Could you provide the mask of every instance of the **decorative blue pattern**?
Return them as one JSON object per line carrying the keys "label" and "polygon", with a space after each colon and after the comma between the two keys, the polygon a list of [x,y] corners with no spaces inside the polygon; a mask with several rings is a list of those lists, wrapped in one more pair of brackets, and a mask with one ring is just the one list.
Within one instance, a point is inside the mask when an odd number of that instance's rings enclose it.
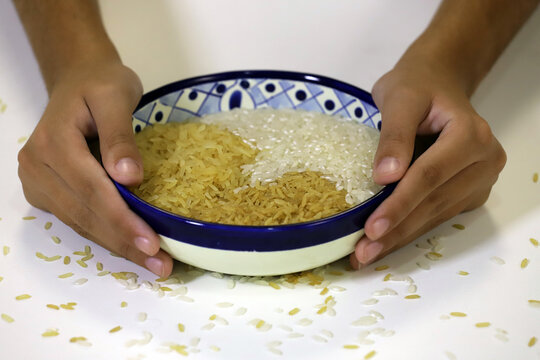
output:
{"label": "decorative blue pattern", "polygon": [[[238,71],[198,77],[173,83],[145,94],[133,116],[133,128],[135,132],[155,123],[182,122],[192,117],[229,110],[234,107],[253,108],[268,107],[302,109],[330,114],[338,114],[380,129],[381,117],[369,93],[343,82],[315,75],[290,72],[268,71]],[[244,251],[274,251],[296,249],[313,246],[337,239],[363,228],[366,219],[371,213],[393,190],[394,184],[385,186],[379,193],[362,203],[346,211],[328,218],[305,223],[274,226],[241,226],[210,223],[182,217],[159,209],[139,199],[123,186],[115,182],[116,187],[129,206],[158,233],[181,242],[208,248]]]}
{"label": "decorative blue pattern", "polygon": [[256,77],[244,76],[233,79],[213,81],[198,83],[186,88],[166,94],[144,105],[134,113],[133,127],[136,133],[149,124],[171,122],[182,122],[192,117],[219,112],[228,111],[237,107],[252,109],[265,107],[301,109],[329,114],[337,114],[365,124],[372,127],[377,128],[381,120],[379,111],[371,102],[363,100],[349,93],[327,86],[310,82],[276,77]]}

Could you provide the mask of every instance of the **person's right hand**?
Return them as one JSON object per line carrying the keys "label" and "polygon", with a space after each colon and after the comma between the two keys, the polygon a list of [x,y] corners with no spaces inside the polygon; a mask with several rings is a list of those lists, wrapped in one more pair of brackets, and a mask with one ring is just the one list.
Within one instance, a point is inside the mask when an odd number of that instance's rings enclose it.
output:
{"label": "person's right hand", "polygon": [[[172,258],[161,249],[159,237],[143,220],[130,210],[117,191],[109,176],[123,185],[136,185],[142,181],[143,171],[140,155],[135,144],[131,121],[131,115],[142,95],[142,85],[137,75],[119,62],[102,61],[82,64],[64,72],[52,87],[50,101],[39,123],[18,156],[19,164],[19,173],[25,196],[29,203],[41,209],[51,212],[82,236],[148,269],[159,276],[168,276],[172,270]],[[91,153],[85,140],[97,136],[100,140],[100,149],[105,170]]]}

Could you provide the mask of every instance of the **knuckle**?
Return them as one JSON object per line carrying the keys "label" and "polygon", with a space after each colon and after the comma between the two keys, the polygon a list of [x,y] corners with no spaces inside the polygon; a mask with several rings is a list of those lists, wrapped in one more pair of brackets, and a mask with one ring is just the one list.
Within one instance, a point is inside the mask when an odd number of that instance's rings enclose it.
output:
{"label": "knuckle", "polygon": [[498,175],[504,168],[506,164],[507,160],[507,155],[505,151],[502,146],[498,145],[496,150],[495,157],[495,169]]}
{"label": "knuckle", "polygon": [[421,173],[423,181],[428,187],[432,188],[436,186],[441,180],[441,171],[436,165],[430,164],[425,164],[421,169]]}
{"label": "knuckle", "polygon": [[480,117],[475,117],[474,135],[479,146],[485,148],[493,144],[494,138],[493,134],[489,125],[484,119]]}

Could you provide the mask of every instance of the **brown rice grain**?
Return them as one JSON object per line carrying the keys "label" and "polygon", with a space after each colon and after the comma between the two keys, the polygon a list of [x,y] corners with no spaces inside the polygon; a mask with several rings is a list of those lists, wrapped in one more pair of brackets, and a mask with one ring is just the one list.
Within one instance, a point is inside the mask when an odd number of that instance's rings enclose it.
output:
{"label": "brown rice grain", "polygon": [[373,358],[375,356],[376,352],[377,351],[373,350],[369,352],[364,356],[364,359],[367,360]]}
{"label": "brown rice grain", "polygon": [[492,324],[489,322],[479,322],[474,325],[478,328],[483,328],[488,327]]}
{"label": "brown rice grain", "polygon": [[123,328],[121,326],[117,326],[109,330],[109,333],[114,333],[119,331]]}
{"label": "brown rice grain", "polygon": [[3,312],[0,316],[1,319],[8,323],[11,323],[15,321],[12,317],[4,313]]}

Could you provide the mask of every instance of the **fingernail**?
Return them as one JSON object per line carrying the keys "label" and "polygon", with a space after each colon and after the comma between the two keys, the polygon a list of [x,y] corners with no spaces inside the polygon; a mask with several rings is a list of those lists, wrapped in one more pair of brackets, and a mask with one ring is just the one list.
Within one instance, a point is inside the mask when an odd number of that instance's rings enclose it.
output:
{"label": "fingernail", "polygon": [[137,174],[139,171],[139,167],[138,165],[133,159],[129,158],[122,158],[116,163],[115,168],[117,171],[123,174]]}
{"label": "fingernail", "polygon": [[151,271],[155,274],[159,276],[163,273],[163,263],[159,258],[155,257],[148,257],[145,261],[145,266]]}
{"label": "fingernail", "polygon": [[387,230],[389,226],[389,221],[384,218],[380,218],[382,219],[378,219],[373,223],[372,227],[371,236],[371,240],[375,240],[381,237]]}
{"label": "fingernail", "polygon": [[383,248],[383,244],[379,242],[375,241],[371,241],[364,249],[364,264],[366,264],[370,263],[379,255]]}
{"label": "fingernail", "polygon": [[351,266],[354,270],[358,270],[360,267],[360,262],[359,264],[357,257],[356,259],[355,253],[352,253],[349,258],[349,262]]}
{"label": "fingernail", "polygon": [[399,166],[399,162],[396,158],[390,157],[386,157],[381,160],[377,166],[376,171],[379,175],[390,174],[391,174],[398,170]]}
{"label": "fingernail", "polygon": [[151,242],[149,239],[142,237],[136,237],[134,241],[136,248],[148,255],[153,256],[151,255],[155,255],[154,247],[153,247]]}

